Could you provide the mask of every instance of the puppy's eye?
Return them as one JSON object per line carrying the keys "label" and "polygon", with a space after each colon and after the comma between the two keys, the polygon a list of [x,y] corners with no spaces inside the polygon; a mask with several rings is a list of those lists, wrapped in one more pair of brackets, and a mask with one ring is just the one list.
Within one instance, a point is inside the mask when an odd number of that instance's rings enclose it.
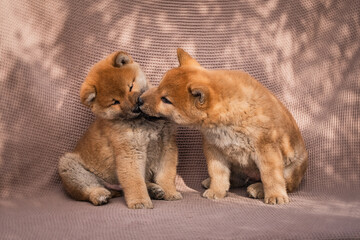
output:
{"label": "puppy's eye", "polygon": [[133,87],[133,82],[132,84],[129,88],[129,92],[131,92]]}
{"label": "puppy's eye", "polygon": [[166,97],[161,97],[162,102],[168,104],[172,104],[171,100],[170,102]]}
{"label": "puppy's eye", "polygon": [[113,101],[112,105],[116,105],[121,103],[117,100],[113,99]]}

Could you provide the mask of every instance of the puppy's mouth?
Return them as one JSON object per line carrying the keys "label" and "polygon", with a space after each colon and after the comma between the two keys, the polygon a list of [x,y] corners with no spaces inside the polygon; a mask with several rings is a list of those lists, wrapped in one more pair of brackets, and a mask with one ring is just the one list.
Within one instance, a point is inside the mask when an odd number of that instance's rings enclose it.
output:
{"label": "puppy's mouth", "polygon": [[142,118],[147,120],[150,121],[166,120],[166,118],[162,117],[158,117],[149,115],[143,112],[143,110],[142,112],[140,108],[137,108],[139,115],[135,118]]}
{"label": "puppy's mouth", "polygon": [[140,114],[135,118],[143,118],[149,121],[154,121],[163,120],[167,120],[163,117],[161,117],[151,116],[147,114],[141,110],[141,105],[143,104],[139,104],[138,102],[138,104],[134,110],[131,112]]}
{"label": "puppy's mouth", "polygon": [[166,118],[162,117],[151,116],[146,114],[143,112],[141,112],[139,116],[140,119],[140,117],[145,119],[149,121],[151,121],[154,122],[152,121],[166,120]]}

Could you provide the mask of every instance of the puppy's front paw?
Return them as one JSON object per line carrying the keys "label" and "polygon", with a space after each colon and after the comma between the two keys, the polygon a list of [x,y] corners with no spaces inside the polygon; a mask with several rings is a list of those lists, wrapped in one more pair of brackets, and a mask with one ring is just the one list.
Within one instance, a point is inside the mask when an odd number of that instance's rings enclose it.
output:
{"label": "puppy's front paw", "polygon": [[98,206],[103,205],[107,203],[111,197],[111,192],[104,188],[96,188],[91,191],[89,195],[89,200],[93,205]]}
{"label": "puppy's front paw", "polygon": [[158,185],[154,185],[149,188],[148,189],[149,194],[152,199],[154,199],[159,200],[164,199],[165,195],[165,193],[163,189],[159,186]]}
{"label": "puppy's front paw", "polygon": [[252,184],[247,187],[247,193],[248,193],[250,197],[257,199],[263,199],[264,197],[264,193],[263,184],[260,182]]}
{"label": "puppy's front paw", "polygon": [[290,202],[289,197],[288,198],[287,194],[271,195],[267,196],[269,195],[265,194],[264,202],[267,204],[273,204],[271,205],[278,204],[285,204]]}
{"label": "puppy's front paw", "polygon": [[165,193],[164,199],[168,201],[181,200],[183,198],[181,193],[179,192],[174,192],[176,193],[166,194]]}
{"label": "puppy's front paw", "polygon": [[209,199],[221,199],[225,197],[226,195],[226,191],[220,192],[216,192],[211,189],[209,189],[205,191],[202,196]]}
{"label": "puppy's front paw", "polygon": [[128,208],[133,209],[151,209],[153,208],[153,204],[152,204],[151,200],[136,200],[129,202],[128,207]]}

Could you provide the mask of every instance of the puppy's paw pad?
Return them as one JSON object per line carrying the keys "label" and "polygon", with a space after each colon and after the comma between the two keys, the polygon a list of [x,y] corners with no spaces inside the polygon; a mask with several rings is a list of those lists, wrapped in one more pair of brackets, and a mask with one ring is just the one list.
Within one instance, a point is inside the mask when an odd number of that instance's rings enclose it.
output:
{"label": "puppy's paw pad", "polygon": [[275,205],[276,204],[285,204],[290,202],[289,197],[285,195],[284,196],[280,195],[282,196],[271,196],[267,197],[267,195],[264,199],[264,202],[267,204]]}
{"label": "puppy's paw pad", "polygon": [[164,199],[165,193],[162,188],[158,187],[152,187],[149,189],[148,190],[150,197],[157,200]]}
{"label": "puppy's paw pad", "polygon": [[128,204],[128,207],[131,209],[152,209],[153,207],[153,205],[151,201],[147,201],[143,200],[145,201],[133,202]]}
{"label": "puppy's paw pad", "polygon": [[250,198],[251,197],[257,199],[263,199],[264,197],[264,192],[263,188],[262,183],[254,183],[247,187],[247,192]]}
{"label": "puppy's paw pad", "polygon": [[202,196],[209,199],[221,199],[225,197],[226,196],[226,192],[216,192],[211,189],[209,189],[205,191]]}
{"label": "puppy's paw pad", "polygon": [[203,188],[208,189],[210,186],[210,178],[206,178],[208,179],[203,180],[201,184],[202,184],[202,187],[205,187]]}
{"label": "puppy's paw pad", "polygon": [[164,199],[168,201],[172,201],[179,200],[183,199],[182,194],[179,192],[175,192],[177,193],[165,195]]}

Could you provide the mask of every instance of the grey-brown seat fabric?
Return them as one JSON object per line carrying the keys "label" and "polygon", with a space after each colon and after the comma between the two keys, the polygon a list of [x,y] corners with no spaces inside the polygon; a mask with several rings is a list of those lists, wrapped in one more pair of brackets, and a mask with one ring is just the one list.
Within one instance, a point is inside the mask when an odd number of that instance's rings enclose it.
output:
{"label": "grey-brown seat fabric", "polygon": [[[359,142],[360,70],[360,1],[290,1],[286,0],[256,1],[142,1],[138,0],[126,1],[105,0],[97,1],[72,1],[6,0],[0,2],[0,239],[196,239],[309,239],[360,238],[360,146]],[[247,197],[244,189],[233,189],[225,199],[214,201],[201,198],[202,189],[200,183],[207,175],[201,144],[201,136],[196,130],[178,127],[179,163],[177,185],[185,199],[176,202],[154,201],[154,210],[128,210],[122,198],[113,198],[107,206],[95,207],[89,203],[73,201],[63,192],[57,172],[57,160],[64,152],[72,150],[81,135],[93,120],[91,112],[80,104],[78,93],[80,85],[93,64],[115,50],[126,50],[139,62],[150,81],[156,86],[167,69],[177,66],[176,47],[181,47],[190,53],[206,68],[242,69],[250,73],[280,98],[293,114],[303,134],[309,153],[309,168],[299,190],[290,195],[291,203],[287,205],[271,206]]]}

